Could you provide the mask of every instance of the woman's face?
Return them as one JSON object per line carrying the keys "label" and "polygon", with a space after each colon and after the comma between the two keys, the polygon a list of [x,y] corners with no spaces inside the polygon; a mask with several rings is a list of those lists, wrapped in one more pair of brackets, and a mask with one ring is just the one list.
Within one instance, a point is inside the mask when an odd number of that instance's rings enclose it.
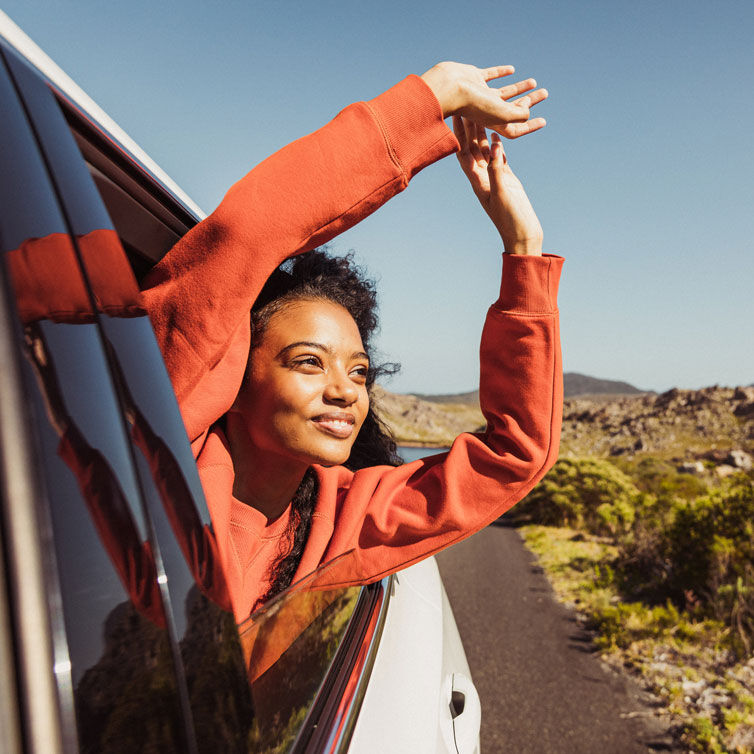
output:
{"label": "woman's face", "polygon": [[271,317],[261,342],[252,352],[247,377],[233,408],[241,415],[253,448],[262,461],[271,454],[279,458],[308,464],[337,465],[346,461],[369,408],[366,380],[369,363],[356,323],[346,308],[329,301],[304,299],[292,302]]}

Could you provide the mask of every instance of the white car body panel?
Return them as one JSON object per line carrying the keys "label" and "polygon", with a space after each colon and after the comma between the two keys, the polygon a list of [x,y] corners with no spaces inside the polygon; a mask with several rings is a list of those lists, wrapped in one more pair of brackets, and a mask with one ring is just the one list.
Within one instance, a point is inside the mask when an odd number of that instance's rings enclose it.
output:
{"label": "white car body panel", "polygon": [[[397,574],[384,628],[362,709],[355,727],[349,751],[361,754],[410,752],[414,754],[472,754],[479,749],[479,701],[475,690],[467,694],[467,703],[463,713],[453,720],[450,711],[450,699],[456,675],[456,689],[459,678],[470,679],[469,668],[457,628],[442,583],[435,559],[429,558]],[[463,734],[464,748],[456,747],[456,729]]]}

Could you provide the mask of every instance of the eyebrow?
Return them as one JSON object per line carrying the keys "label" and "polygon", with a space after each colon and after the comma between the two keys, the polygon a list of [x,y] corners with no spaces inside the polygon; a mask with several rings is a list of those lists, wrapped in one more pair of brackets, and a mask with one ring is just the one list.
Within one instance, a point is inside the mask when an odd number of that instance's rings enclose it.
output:
{"label": "eyebrow", "polygon": [[[297,347],[308,347],[317,349],[331,355],[333,354],[333,350],[327,346],[323,344],[311,341],[297,341],[286,346],[278,353],[276,358],[279,358],[284,355],[288,351]],[[364,359],[369,361],[368,355],[362,351],[358,351],[351,354],[350,359]]]}

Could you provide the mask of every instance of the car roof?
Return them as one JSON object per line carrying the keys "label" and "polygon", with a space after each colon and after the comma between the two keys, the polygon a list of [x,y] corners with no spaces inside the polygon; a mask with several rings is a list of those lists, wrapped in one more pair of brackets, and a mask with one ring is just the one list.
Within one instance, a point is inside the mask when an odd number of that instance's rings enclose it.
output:
{"label": "car roof", "polygon": [[38,72],[56,92],[102,131],[124,152],[157,180],[197,218],[202,219],[206,216],[199,206],[181,189],[133,139],[41,49],[0,9],[0,43],[4,42]]}

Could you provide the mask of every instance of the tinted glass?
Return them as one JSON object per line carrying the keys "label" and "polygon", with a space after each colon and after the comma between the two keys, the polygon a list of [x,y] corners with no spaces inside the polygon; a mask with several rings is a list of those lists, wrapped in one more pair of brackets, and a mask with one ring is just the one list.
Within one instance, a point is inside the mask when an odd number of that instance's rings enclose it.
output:
{"label": "tinted glass", "polygon": [[239,627],[248,668],[256,717],[250,737],[252,751],[287,751],[297,741],[339,649],[344,649],[342,642],[362,591],[361,587],[330,586],[342,582],[349,571],[351,557],[347,554],[325,565],[265,605]]}
{"label": "tinted glass", "polygon": [[13,69],[38,132],[76,242],[83,266],[97,305],[97,319],[100,323],[125,416],[140,483],[159,550],[155,555],[164,572],[163,586],[170,596],[168,618],[174,629],[181,655],[199,750],[224,752],[245,751],[253,713],[242,653],[208,512],[173,390],[150,324],[138,303],[138,288],[104,206],[60,110],[51,93],[19,64]]}
{"label": "tinted glass", "polygon": [[170,598],[167,617],[174,627],[180,649],[199,751],[286,751],[296,739],[336,655],[359,596],[360,588],[330,588],[333,567],[322,570],[254,615],[238,629],[233,621],[211,523],[171,386],[149,322],[139,308],[136,288],[113,230],[74,141],[52,96],[22,69],[17,74],[29,110],[37,128],[97,306],[97,314],[121,402],[149,520],[159,547],[154,559],[163,566]]}
{"label": "tinted glass", "polygon": [[[90,300],[76,260],[76,253],[52,192],[38,148],[12,85],[0,68],[0,104],[3,113],[0,154],[0,240],[17,304],[21,362],[46,498],[40,501],[42,519],[49,522],[48,570],[52,616],[62,603],[64,630],[56,635],[55,670],[60,686],[64,712],[75,712],[80,746],[83,751],[185,750],[171,650],[167,637],[155,561],[142,508],[131,453]],[[65,698],[72,684],[74,700]]]}

